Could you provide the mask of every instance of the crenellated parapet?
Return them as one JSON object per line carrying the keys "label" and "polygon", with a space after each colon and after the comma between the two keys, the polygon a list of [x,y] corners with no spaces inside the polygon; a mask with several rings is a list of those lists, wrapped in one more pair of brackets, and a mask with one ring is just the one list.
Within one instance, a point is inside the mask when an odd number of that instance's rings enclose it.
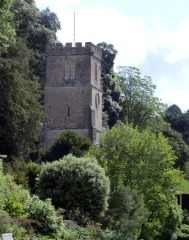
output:
{"label": "crenellated parapet", "polygon": [[90,42],[86,42],[83,46],[82,43],[83,42],[76,42],[74,46],[71,42],[69,42],[64,45],[63,44],[58,42],[53,42],[55,43],[52,43],[47,46],[46,52],[48,56],[54,56],[79,55],[91,55],[99,59],[103,58],[102,57],[102,52],[101,48],[98,47]]}

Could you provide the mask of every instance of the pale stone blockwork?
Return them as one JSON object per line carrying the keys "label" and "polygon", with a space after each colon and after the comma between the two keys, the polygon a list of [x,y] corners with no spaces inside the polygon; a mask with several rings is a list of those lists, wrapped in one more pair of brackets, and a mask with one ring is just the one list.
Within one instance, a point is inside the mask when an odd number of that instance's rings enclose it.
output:
{"label": "pale stone blockwork", "polygon": [[102,50],[91,43],[87,43],[83,47],[81,43],[77,43],[73,48],[71,43],[67,43],[65,47],[60,43],[47,46],[47,63],[45,91],[45,102],[46,120],[44,126],[44,141],[46,146],[52,143],[65,129],[69,129],[90,137],[93,143],[98,143],[100,134],[102,131],[102,94],[101,71],[101,66]]}

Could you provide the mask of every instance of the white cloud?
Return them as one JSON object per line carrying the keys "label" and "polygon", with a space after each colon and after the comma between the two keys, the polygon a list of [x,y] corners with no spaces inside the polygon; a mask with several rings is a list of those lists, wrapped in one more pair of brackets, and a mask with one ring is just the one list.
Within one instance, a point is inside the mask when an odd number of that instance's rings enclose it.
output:
{"label": "white cloud", "polygon": [[[147,54],[147,42],[144,23],[141,18],[133,18],[121,15],[118,11],[110,8],[85,8],[87,7],[79,9],[76,13],[76,40],[84,42],[89,41],[96,43],[103,41],[114,44],[119,53],[117,57],[117,64],[123,64],[138,65],[142,63]],[[63,31],[58,33],[59,39],[64,42],[71,41],[73,40],[73,11],[69,11],[65,12],[64,11],[58,16],[62,21],[62,25]]]}
{"label": "white cloud", "polygon": [[180,62],[178,61],[189,59],[189,31],[188,33],[189,25],[189,18],[185,19],[177,26],[176,31],[170,33],[169,40],[172,46],[172,48],[170,48],[170,53],[167,59],[169,62],[173,63]]}
{"label": "white cloud", "polygon": [[140,65],[151,52],[157,52],[161,47],[168,50],[165,56],[165,58],[168,62],[173,63],[184,59],[188,59],[189,53],[189,35],[188,31],[189,25],[189,18],[185,19],[175,27],[174,31],[170,31],[169,29],[164,29],[160,24],[160,18],[156,17],[152,18],[150,25],[150,30],[142,17],[129,17],[122,14],[118,11],[112,8],[96,6],[90,8],[80,5],[81,0],[57,0],[51,1],[37,0],[37,6],[42,7],[49,6],[52,10],[56,12],[62,24],[62,31],[58,33],[59,39],[64,42],[71,41],[73,40],[73,13],[76,8],[76,41],[91,41],[95,43],[103,41],[113,43],[117,49],[119,53],[117,57],[117,65]]}

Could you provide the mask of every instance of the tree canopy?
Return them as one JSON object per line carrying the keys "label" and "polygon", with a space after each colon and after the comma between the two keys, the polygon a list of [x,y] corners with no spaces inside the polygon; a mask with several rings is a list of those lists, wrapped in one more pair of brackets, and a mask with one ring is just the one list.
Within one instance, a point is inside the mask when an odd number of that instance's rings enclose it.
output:
{"label": "tree canopy", "polygon": [[0,3],[0,54],[1,56],[1,51],[4,51],[9,45],[10,44],[14,41],[15,32],[13,26],[13,22],[11,21],[12,15],[10,9],[11,3],[12,5],[12,0],[1,0]]}
{"label": "tree canopy", "polygon": [[183,113],[179,107],[175,105],[171,105],[173,106],[168,107],[165,113],[165,120],[169,122],[172,128],[176,131],[182,134],[184,140],[188,145],[189,143],[189,111],[187,111]]}
{"label": "tree canopy", "polygon": [[[154,237],[160,237],[168,218],[173,214],[174,216],[174,208],[176,209],[175,201],[176,187],[180,178],[180,172],[174,169],[175,158],[174,153],[167,140],[160,134],[158,135],[148,130],[140,131],[136,128],[122,124],[117,126],[116,126],[109,130],[103,135],[99,148],[92,150],[92,154],[95,154],[100,164],[105,168],[106,172],[110,179],[111,186],[111,190],[114,191],[118,189],[122,186],[127,186],[138,191],[144,195],[144,201],[149,213],[147,222],[145,223],[142,231],[144,239],[157,239]],[[178,226],[175,226],[176,228],[171,230],[172,234],[176,231]]]}
{"label": "tree canopy", "polygon": [[[0,51],[2,52],[0,56],[0,94],[1,98],[0,105],[0,152],[9,156],[16,155],[27,157],[34,147],[39,141],[39,134],[41,129],[43,118],[42,101],[43,97],[43,93],[41,90],[44,84],[45,76],[45,63],[46,59],[45,52],[46,45],[50,42],[56,40],[56,31],[60,28],[60,24],[55,14],[48,9],[41,12],[37,9],[34,1],[30,0],[16,0],[12,2],[7,0],[3,0],[0,4]],[[16,41],[7,41],[11,40],[14,35]]]}
{"label": "tree canopy", "polygon": [[141,73],[139,69],[134,67],[125,67],[123,72],[121,74],[122,77],[121,82],[121,88],[124,95],[124,99],[122,103],[122,108],[121,117],[122,121],[127,123],[131,123],[135,125],[145,127],[151,121],[160,117],[163,112],[163,105],[158,98],[154,96],[155,86],[152,82],[152,79],[148,76],[141,76]]}

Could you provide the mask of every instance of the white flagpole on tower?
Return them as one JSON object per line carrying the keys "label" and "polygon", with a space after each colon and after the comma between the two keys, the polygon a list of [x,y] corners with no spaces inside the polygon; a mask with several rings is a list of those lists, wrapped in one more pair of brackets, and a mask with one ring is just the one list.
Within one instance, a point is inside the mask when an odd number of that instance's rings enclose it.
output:
{"label": "white flagpole on tower", "polygon": [[76,31],[75,33],[76,29],[76,23],[75,19],[76,21],[75,11],[74,9],[74,26],[73,39],[73,44],[75,47],[75,43],[76,39],[75,41],[76,35]]}

